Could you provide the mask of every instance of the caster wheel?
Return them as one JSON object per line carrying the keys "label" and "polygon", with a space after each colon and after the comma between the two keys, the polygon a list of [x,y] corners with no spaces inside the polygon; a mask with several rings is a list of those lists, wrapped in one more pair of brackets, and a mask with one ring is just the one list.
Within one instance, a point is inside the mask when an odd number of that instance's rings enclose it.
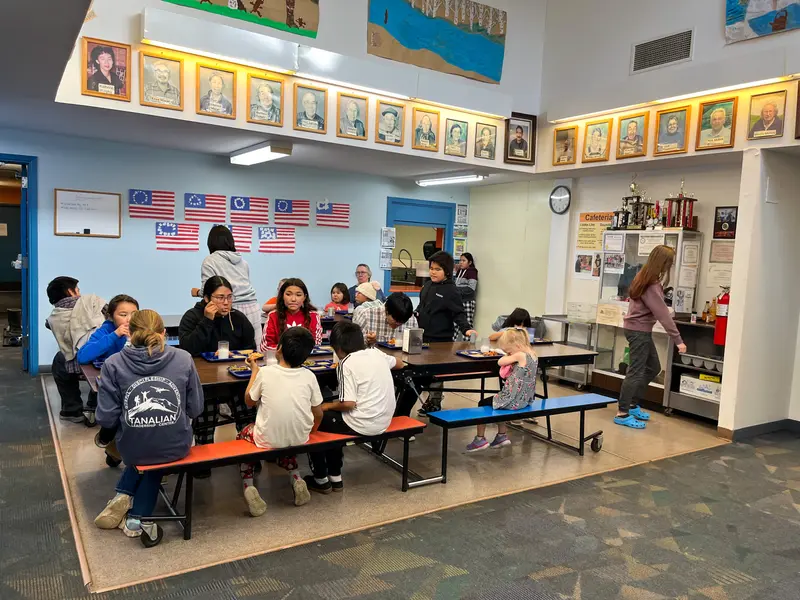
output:
{"label": "caster wheel", "polygon": [[117,460],[110,456],[111,455],[106,455],[105,460],[106,463],[108,467],[114,468],[118,467],[121,463],[122,461]]}
{"label": "caster wheel", "polygon": [[582,391],[586,389],[586,386],[583,384],[576,384],[576,391]]}
{"label": "caster wheel", "polygon": [[590,447],[593,452],[599,452],[602,448],[603,444],[603,440],[602,436],[600,436],[593,439],[592,439]]}
{"label": "caster wheel", "polygon": [[149,548],[153,547],[157,545],[162,541],[163,537],[163,529],[159,526],[155,524],[156,534],[155,540],[148,535],[146,531],[143,531],[140,537],[141,542],[145,548]]}
{"label": "caster wheel", "polygon": [[673,409],[671,408],[665,408],[664,411],[664,415],[670,417],[668,416],[672,416],[673,412]]}

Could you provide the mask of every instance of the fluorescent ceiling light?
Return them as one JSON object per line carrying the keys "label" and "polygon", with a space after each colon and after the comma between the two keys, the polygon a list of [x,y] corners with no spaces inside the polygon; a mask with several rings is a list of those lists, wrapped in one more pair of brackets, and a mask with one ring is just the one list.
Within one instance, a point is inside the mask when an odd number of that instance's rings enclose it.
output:
{"label": "fluorescent ceiling light", "polygon": [[415,181],[418,186],[425,187],[444,185],[459,184],[469,183],[481,181],[487,178],[489,176],[470,174],[420,180]]}
{"label": "fluorescent ceiling light", "polygon": [[192,48],[150,39],[142,39],[143,44],[159,47],[184,53],[196,55],[238,65],[249,66],[254,68],[282,74],[293,74],[295,71],[268,64],[248,61],[241,58],[226,56],[205,51],[196,48]]}
{"label": "fluorescent ceiling light", "polygon": [[292,146],[280,147],[273,146],[271,142],[261,144],[235,152],[230,157],[231,164],[245,166],[249,166],[286,157],[291,156],[292,152]]}

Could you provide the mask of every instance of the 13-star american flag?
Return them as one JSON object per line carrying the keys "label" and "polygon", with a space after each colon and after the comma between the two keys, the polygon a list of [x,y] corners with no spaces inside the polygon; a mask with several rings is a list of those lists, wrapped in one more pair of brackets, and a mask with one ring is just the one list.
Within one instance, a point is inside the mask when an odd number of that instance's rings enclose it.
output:
{"label": "13-star american flag", "polygon": [[275,201],[275,225],[309,226],[310,221],[310,200],[287,200],[279,199]]}
{"label": "13-star american flag", "polygon": [[316,222],[317,226],[335,227],[349,228],[350,224],[350,205],[341,203],[333,203],[325,201],[316,203]]}
{"label": "13-star american flag", "polygon": [[226,221],[226,195],[221,195],[186,193],[184,197],[185,220],[217,223]]}
{"label": "13-star american flag", "polygon": [[293,228],[277,227],[258,227],[259,247],[259,252],[264,253],[294,253],[296,245],[295,231]]}
{"label": "13-star american flag", "polygon": [[129,189],[129,216],[132,218],[142,218],[175,219],[175,192],[145,190],[137,189]]}
{"label": "13-star american flag", "polygon": [[269,200],[265,198],[233,196],[230,203],[231,213],[231,222],[236,223],[269,224]]}
{"label": "13-star american flag", "polygon": [[253,228],[249,226],[237,225],[232,225],[228,227],[231,230],[237,252],[242,253],[250,253],[252,249],[252,242]]}
{"label": "13-star american flag", "polygon": [[199,251],[199,225],[182,223],[160,221],[155,224],[156,238],[156,250]]}

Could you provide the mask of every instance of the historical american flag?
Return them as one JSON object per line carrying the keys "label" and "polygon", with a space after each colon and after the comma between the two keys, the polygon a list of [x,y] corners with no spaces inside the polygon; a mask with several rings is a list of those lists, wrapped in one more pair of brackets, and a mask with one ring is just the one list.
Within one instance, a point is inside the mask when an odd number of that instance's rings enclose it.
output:
{"label": "historical american flag", "polygon": [[220,195],[204,194],[184,193],[184,200],[185,220],[199,221],[215,223],[224,222],[226,219],[226,195]]}
{"label": "historical american flag", "polygon": [[233,225],[228,227],[231,230],[237,252],[244,253],[250,253],[252,249],[252,241],[253,229],[251,226]]}
{"label": "historical american flag", "polygon": [[316,222],[317,226],[335,227],[349,228],[350,224],[350,205],[341,203],[333,203],[326,201],[316,203]]}
{"label": "historical american flag", "polygon": [[236,223],[269,224],[269,200],[266,198],[232,196],[230,201],[231,215],[231,222]]}
{"label": "historical american flag", "polygon": [[310,201],[306,200],[285,200],[279,199],[275,201],[275,225],[309,226],[310,221]]}
{"label": "historical american flag", "polygon": [[129,216],[132,218],[142,218],[175,219],[175,192],[145,190],[137,189],[129,189]]}
{"label": "historical american flag", "polygon": [[199,225],[173,222],[160,221],[155,224],[156,238],[156,250],[199,251]]}
{"label": "historical american flag", "polygon": [[266,253],[287,253],[294,254],[296,245],[295,231],[293,228],[277,227],[258,227],[259,247],[259,252]]}

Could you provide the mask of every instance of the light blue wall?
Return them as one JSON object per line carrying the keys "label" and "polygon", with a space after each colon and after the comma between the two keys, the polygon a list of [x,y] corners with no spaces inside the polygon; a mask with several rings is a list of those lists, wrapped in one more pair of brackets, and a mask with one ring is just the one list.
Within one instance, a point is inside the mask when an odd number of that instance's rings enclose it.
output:
{"label": "light blue wall", "polygon": [[[125,205],[128,188],[173,190],[180,205],[185,191],[301,199],[351,203],[351,229],[298,228],[296,254],[283,256],[254,253],[246,255],[251,267],[251,279],[262,302],[272,296],[280,277],[299,276],[306,281],[313,301],[320,306],[328,302],[330,286],[337,281],[353,283],[356,263],[369,262],[378,278],[380,227],[385,225],[387,197],[392,196],[469,204],[467,188],[421,189],[412,183],[362,175],[291,167],[276,163],[253,168],[232,167],[221,157],[12,130],[0,130],[0,153],[31,155],[39,158],[39,234],[38,261],[40,292],[35,300],[39,308],[39,365],[49,365],[56,350],[55,342],[42,323],[51,310],[45,292],[46,283],[57,275],[70,275],[79,279],[81,290],[108,298],[121,292],[135,296],[143,307],[153,308],[164,314],[181,314],[193,304],[188,290],[199,285],[200,264],[207,253],[204,242],[211,224],[200,225],[201,252],[155,252],[154,220],[128,219]],[[124,201],[122,239],[57,237],[53,235],[53,191],[55,187],[121,193]],[[177,208],[177,217],[183,216],[181,206]]]}

